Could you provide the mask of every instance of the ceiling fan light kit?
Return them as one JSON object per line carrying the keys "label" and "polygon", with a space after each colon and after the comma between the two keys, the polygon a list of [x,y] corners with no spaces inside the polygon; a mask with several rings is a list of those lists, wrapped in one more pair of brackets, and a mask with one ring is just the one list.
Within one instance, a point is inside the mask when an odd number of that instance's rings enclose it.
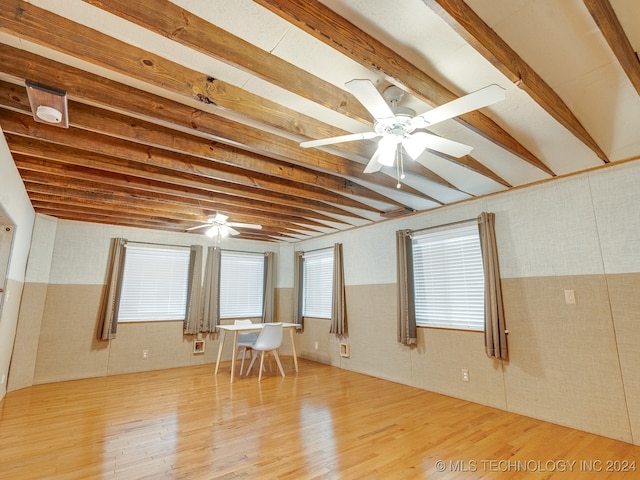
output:
{"label": "ceiling fan light kit", "polygon": [[215,215],[209,215],[205,223],[187,229],[187,231],[192,231],[207,228],[207,229],[204,233],[207,237],[220,239],[225,238],[231,235],[237,235],[241,233],[232,227],[241,228],[261,230],[262,229],[261,225],[245,223],[232,222],[228,222],[228,216],[217,212]]}
{"label": "ceiling fan light kit", "polygon": [[223,225],[224,226],[214,226],[209,229],[204,234],[210,238],[214,238],[218,236],[222,238],[226,238],[229,234],[229,230]]}
{"label": "ceiling fan light kit", "polygon": [[316,147],[351,141],[380,137],[377,149],[364,169],[365,173],[377,172],[384,166],[392,166],[396,163],[398,183],[403,176],[403,150],[414,160],[420,157],[424,151],[428,149],[458,158],[470,153],[473,147],[432,134],[422,130],[444,121],[505,99],[505,89],[495,84],[491,85],[418,115],[414,110],[397,105],[404,95],[403,90],[394,85],[387,87],[381,95],[369,79],[354,79],[344,85],[371,114],[375,121],[373,131],[303,142],[299,145],[305,148]]}

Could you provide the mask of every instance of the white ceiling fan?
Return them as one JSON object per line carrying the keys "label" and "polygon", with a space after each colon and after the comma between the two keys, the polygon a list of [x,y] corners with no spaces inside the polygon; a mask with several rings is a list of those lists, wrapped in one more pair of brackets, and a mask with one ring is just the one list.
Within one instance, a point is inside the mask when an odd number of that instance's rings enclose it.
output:
{"label": "white ceiling fan", "polygon": [[226,237],[230,235],[237,235],[241,233],[232,227],[241,228],[254,229],[258,230],[262,229],[262,225],[255,224],[232,222],[227,222],[228,216],[217,212],[215,215],[208,215],[206,223],[187,229],[187,231],[191,231],[199,229],[206,228],[205,235],[211,238],[218,237]]}
{"label": "white ceiling fan", "polygon": [[402,156],[402,147],[412,159],[416,160],[427,148],[455,157],[460,157],[470,153],[472,147],[428,133],[423,130],[440,122],[495,103],[505,99],[505,90],[496,84],[491,85],[418,115],[412,109],[397,106],[405,91],[395,86],[389,86],[381,95],[369,79],[354,79],[344,85],[371,114],[375,121],[373,131],[303,142],[299,145],[305,148],[316,147],[351,141],[381,137],[376,151],[363,172],[370,173],[378,171],[384,166],[392,166],[397,156]]}

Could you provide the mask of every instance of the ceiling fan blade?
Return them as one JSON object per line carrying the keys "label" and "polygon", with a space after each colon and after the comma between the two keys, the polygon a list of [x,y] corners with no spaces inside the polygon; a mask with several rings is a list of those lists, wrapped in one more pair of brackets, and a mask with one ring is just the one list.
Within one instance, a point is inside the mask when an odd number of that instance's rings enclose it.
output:
{"label": "ceiling fan blade", "polygon": [[505,99],[505,89],[495,84],[493,84],[428,111],[415,117],[418,122],[424,122],[424,125],[416,125],[416,128],[423,128],[466,113],[487,106]]}
{"label": "ceiling fan blade", "polygon": [[191,227],[185,230],[187,231],[191,231],[203,228],[210,227],[211,227],[211,224],[209,223],[205,224],[204,224],[197,226]]}
{"label": "ceiling fan blade", "polygon": [[358,140],[366,139],[370,139],[379,135],[376,132],[372,131],[371,132],[357,133],[334,137],[323,139],[301,142],[300,146],[304,148],[308,148],[321,146]]}
{"label": "ceiling fan blade", "polygon": [[251,229],[255,229],[259,230],[262,229],[262,226],[257,224],[242,223],[234,222],[228,222],[226,225],[230,227],[244,228]]}
{"label": "ceiling fan blade", "polygon": [[365,168],[363,173],[372,173],[377,172],[382,168],[382,164],[378,163],[378,159],[380,155],[379,148],[373,155],[372,157]]}
{"label": "ceiling fan blade", "polygon": [[391,108],[387,102],[369,79],[355,79],[345,83],[345,86],[358,100],[372,115],[375,120],[394,118],[395,116]]}
{"label": "ceiling fan blade", "polygon": [[234,235],[238,235],[240,232],[232,228],[227,224],[224,228],[226,229],[229,234]]}
{"label": "ceiling fan blade", "polygon": [[454,141],[424,132],[416,132],[403,141],[403,146],[411,158],[415,160],[427,149],[434,150],[456,158],[461,157],[470,153],[473,147]]}

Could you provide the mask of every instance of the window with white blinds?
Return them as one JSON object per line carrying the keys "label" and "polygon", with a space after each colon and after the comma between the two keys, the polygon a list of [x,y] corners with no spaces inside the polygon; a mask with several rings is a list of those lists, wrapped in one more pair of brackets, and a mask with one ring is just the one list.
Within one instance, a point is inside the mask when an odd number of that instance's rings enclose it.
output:
{"label": "window with white blinds", "polygon": [[220,318],[261,317],[263,308],[265,258],[263,254],[259,254],[244,252],[221,251],[220,290]]}
{"label": "window with white blinds", "polygon": [[144,246],[133,245],[129,243],[126,247],[125,260],[118,315],[118,322],[156,321],[163,320],[184,320],[186,314],[190,261],[190,248],[179,248]]}
{"label": "window with white blinds", "polygon": [[333,273],[333,249],[325,249],[304,254],[303,269],[303,290],[302,315],[306,317],[321,318],[331,319],[332,301]]}
{"label": "window with white blinds", "polygon": [[484,286],[483,265],[477,224],[474,223],[413,236],[413,258],[416,325],[471,330],[484,330]]}

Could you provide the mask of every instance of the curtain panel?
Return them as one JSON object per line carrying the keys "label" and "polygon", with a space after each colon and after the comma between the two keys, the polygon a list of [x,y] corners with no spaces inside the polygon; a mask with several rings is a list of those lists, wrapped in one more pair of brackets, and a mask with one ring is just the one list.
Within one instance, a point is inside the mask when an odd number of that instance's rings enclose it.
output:
{"label": "curtain panel", "polygon": [[123,277],[125,256],[125,250],[128,239],[120,238],[112,238],[111,242],[107,268],[107,283],[100,316],[100,326],[98,336],[98,340],[108,340],[116,338],[119,300]]}
{"label": "curtain panel", "polygon": [[342,336],[346,334],[346,299],[344,277],[343,252],[341,243],[334,244],[333,273],[333,281],[332,306],[330,333]]}
{"label": "curtain panel", "polygon": [[485,302],[485,323],[484,327],[485,337],[485,352],[490,357],[500,359],[508,359],[507,339],[501,287],[497,247],[495,232],[495,214],[484,212],[478,218],[478,224],[480,241],[484,267]]}
{"label": "curtain panel", "polygon": [[303,326],[302,307],[302,288],[304,252],[298,251],[294,253],[294,274],[293,297],[293,322]]}
{"label": "curtain panel", "polygon": [[187,305],[184,324],[184,334],[198,334],[202,320],[201,300],[202,298],[202,273],[203,247],[200,245],[192,245],[190,248],[190,255],[189,278],[187,293]]}
{"label": "curtain panel", "polygon": [[263,313],[262,318],[262,323],[270,323],[274,321],[274,309],[275,305],[274,301],[275,289],[274,272],[275,268],[274,266],[275,252],[265,252],[264,265]]}
{"label": "curtain panel", "polygon": [[417,331],[415,313],[414,280],[413,265],[413,254],[412,247],[411,230],[397,230],[396,235],[397,284],[398,309],[397,316],[397,341],[405,345],[413,345],[417,344]]}
{"label": "curtain panel", "polygon": [[220,304],[219,300],[220,286],[221,256],[221,249],[218,247],[208,247],[205,269],[203,292],[203,320],[201,332],[215,332],[220,322]]}

